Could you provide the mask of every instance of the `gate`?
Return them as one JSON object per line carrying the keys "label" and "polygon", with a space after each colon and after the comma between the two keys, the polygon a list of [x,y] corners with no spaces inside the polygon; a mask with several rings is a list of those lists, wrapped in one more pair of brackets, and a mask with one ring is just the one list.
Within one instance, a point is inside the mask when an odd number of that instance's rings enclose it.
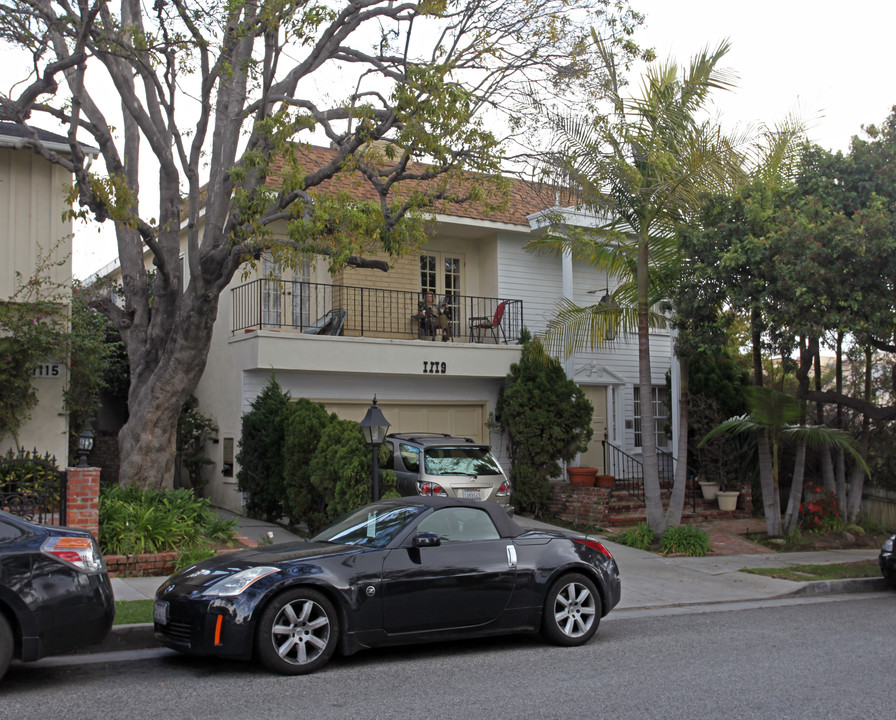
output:
{"label": "gate", "polygon": [[34,453],[20,450],[15,455],[11,450],[0,459],[0,509],[9,513],[30,521],[44,524],[61,525],[66,524],[66,474],[56,467],[55,459],[48,454],[41,457],[35,449]]}

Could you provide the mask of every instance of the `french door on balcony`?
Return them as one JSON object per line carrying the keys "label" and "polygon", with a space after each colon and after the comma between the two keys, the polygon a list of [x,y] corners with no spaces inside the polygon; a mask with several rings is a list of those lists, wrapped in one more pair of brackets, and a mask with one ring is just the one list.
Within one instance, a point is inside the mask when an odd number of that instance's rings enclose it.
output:
{"label": "french door on balcony", "polygon": [[462,280],[464,259],[462,255],[436,252],[431,252],[420,255],[420,282],[422,295],[428,292],[432,292],[437,302],[445,301],[448,308],[451,337],[457,337],[460,329],[460,322],[457,299],[463,294]]}
{"label": "french door on balcony", "polygon": [[303,327],[308,325],[310,320],[309,309],[309,285],[310,271],[307,263],[301,263],[291,280],[283,280],[281,267],[269,255],[264,255],[262,259],[263,280],[262,295],[262,327],[279,328],[286,326]]}

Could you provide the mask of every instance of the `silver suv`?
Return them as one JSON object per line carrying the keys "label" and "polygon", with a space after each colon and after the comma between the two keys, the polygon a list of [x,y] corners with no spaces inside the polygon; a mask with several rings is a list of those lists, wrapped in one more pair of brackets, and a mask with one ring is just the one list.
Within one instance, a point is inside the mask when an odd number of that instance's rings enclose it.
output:
{"label": "silver suv", "polygon": [[511,484],[487,445],[477,443],[472,439],[444,434],[422,433],[394,433],[387,436],[385,443],[390,450],[390,458],[385,467],[394,470],[397,476],[397,490],[403,496],[421,495],[454,497],[496,502],[512,514],[514,509],[510,504]]}

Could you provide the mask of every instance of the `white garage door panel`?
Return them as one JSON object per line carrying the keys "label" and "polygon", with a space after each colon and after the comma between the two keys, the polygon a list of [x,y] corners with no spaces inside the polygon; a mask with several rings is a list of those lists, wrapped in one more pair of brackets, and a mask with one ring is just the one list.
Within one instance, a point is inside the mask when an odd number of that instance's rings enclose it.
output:
{"label": "white garage door panel", "polygon": [[[484,413],[484,405],[429,405],[385,402],[379,400],[378,405],[391,425],[390,432],[429,432],[444,433],[472,438],[477,442],[485,442]],[[340,418],[361,421],[370,405],[370,402],[342,402],[324,403],[328,412],[335,412]]]}

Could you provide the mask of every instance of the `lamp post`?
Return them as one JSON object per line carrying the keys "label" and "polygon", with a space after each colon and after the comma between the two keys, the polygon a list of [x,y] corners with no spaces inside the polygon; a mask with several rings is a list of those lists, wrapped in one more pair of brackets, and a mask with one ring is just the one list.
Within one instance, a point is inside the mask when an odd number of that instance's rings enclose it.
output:
{"label": "lamp post", "polygon": [[390,426],[390,425],[377,405],[376,395],[372,403],[360,425],[361,429],[367,443],[372,447],[373,459],[372,490],[374,502],[379,500],[379,447],[383,442]]}
{"label": "lamp post", "polygon": [[79,436],[78,443],[78,450],[79,460],[78,467],[88,467],[87,457],[94,447],[95,436],[90,430],[85,428]]}

